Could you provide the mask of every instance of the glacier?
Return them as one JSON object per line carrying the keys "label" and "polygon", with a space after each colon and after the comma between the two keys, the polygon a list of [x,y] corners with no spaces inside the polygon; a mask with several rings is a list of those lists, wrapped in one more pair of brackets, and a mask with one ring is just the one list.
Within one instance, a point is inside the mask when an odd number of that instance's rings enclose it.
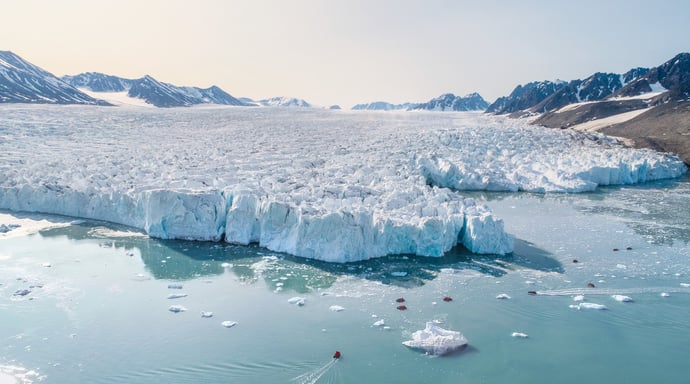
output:
{"label": "glacier", "polygon": [[0,209],[57,214],[112,222],[139,228],[151,236],[166,239],[221,241],[239,244],[256,243],[271,250],[332,262],[349,262],[395,254],[410,254],[439,257],[459,243],[474,253],[503,254],[513,252],[512,238],[503,230],[503,223],[485,203],[461,195],[462,190],[553,192],[589,192],[599,185],[628,184],[681,176],[688,170],[679,158],[669,154],[626,148],[611,138],[599,134],[562,131],[530,126],[526,121],[473,113],[438,113],[428,112],[377,114],[372,112],[230,107],[202,107],[160,110],[131,107],[38,106],[9,104],[0,107]]}

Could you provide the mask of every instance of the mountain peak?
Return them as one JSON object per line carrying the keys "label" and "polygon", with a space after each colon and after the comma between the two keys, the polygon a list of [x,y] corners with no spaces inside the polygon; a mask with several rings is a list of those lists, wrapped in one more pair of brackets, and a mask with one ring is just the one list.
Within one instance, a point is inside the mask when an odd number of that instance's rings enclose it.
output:
{"label": "mountain peak", "polygon": [[0,51],[0,103],[30,103],[53,104],[77,104],[100,105],[110,105],[104,101],[95,99],[80,91],[56,77],[52,74],[32,64],[10,51]]}

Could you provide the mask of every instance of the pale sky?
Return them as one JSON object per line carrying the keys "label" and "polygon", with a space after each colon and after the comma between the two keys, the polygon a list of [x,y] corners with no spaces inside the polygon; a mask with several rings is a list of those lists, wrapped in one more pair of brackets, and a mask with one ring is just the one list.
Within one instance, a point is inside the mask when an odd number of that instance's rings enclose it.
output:
{"label": "pale sky", "polygon": [[0,50],[9,50],[57,76],[93,71],[134,79],[148,74],[161,81],[177,85],[205,87],[217,85],[234,96],[258,99],[279,96],[299,97],[317,105],[340,104],[344,109],[358,103],[382,100],[396,103],[425,101],[448,92],[460,95],[478,91],[489,102],[512,91],[514,87],[531,81],[584,78],[595,72],[624,72],[631,68],[657,66],[681,52],[690,52],[690,0],[572,0],[469,1],[459,0],[196,0],[192,1],[164,0],[1,0]]}

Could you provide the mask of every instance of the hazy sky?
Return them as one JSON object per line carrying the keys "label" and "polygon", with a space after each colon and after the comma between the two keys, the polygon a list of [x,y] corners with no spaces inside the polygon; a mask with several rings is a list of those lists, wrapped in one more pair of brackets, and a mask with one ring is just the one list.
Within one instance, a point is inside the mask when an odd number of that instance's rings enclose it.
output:
{"label": "hazy sky", "polygon": [[690,52],[690,1],[582,0],[507,1],[381,0],[201,0],[187,1],[165,0],[4,0],[2,4],[0,50],[10,50],[57,76],[93,71],[134,79],[147,74],[170,84],[206,87],[216,84],[235,97],[265,98],[275,96],[294,96],[319,105],[339,104],[347,109],[356,103],[383,100],[392,102],[423,101],[447,92],[462,95],[477,91],[489,101],[510,93],[516,85],[538,80],[585,78],[595,72],[622,72],[637,66],[657,66],[680,52]]}

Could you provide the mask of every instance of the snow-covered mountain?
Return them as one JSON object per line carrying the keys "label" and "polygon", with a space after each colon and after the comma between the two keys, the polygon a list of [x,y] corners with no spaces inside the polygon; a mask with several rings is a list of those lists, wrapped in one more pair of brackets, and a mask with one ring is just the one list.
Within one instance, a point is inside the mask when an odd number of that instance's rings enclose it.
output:
{"label": "snow-covered mountain", "polygon": [[520,113],[542,113],[533,123],[537,125],[554,128],[566,128],[583,131],[597,131],[627,139],[631,145],[676,153],[682,157],[686,163],[690,164],[690,134],[688,122],[690,122],[690,53],[681,53],[663,64],[651,69],[635,68],[622,75],[606,74],[596,74],[583,81],[574,81],[536,105]]}
{"label": "snow-covered mountain", "polygon": [[566,82],[558,81],[554,82],[550,81],[536,81],[523,85],[519,85],[513,90],[509,96],[500,97],[493,103],[486,108],[486,113],[505,114],[526,110],[540,103],[560,89],[568,85]]}
{"label": "snow-covered mountain", "polygon": [[53,104],[76,104],[99,105],[109,105],[108,103],[89,96],[61,80],[52,74],[26,61],[17,55],[9,51],[0,51],[0,103],[30,103]]}
{"label": "snow-covered mountain", "polygon": [[451,93],[447,93],[442,95],[427,102],[417,105],[411,109],[420,110],[443,111],[484,111],[490,105],[477,93],[471,93],[463,97],[455,95]]}
{"label": "snow-covered mountain", "polygon": [[148,75],[138,79],[127,79],[95,72],[89,72],[71,76],[64,76],[62,79],[74,86],[96,92],[120,92],[127,91],[127,96],[143,100],[157,107],[176,107],[203,104],[213,104],[243,106],[249,105],[232,96],[216,86],[204,89],[196,87],[181,87],[159,81]]}
{"label": "snow-covered mountain", "polygon": [[353,110],[379,110],[383,111],[394,110],[407,110],[412,109],[418,105],[417,103],[410,103],[394,104],[383,101],[375,101],[375,102],[359,104],[356,105],[351,108]]}
{"label": "snow-covered mountain", "polygon": [[546,81],[529,83],[525,85],[518,85],[510,95],[499,98],[487,108],[486,113],[503,114],[515,113],[526,114],[542,113],[557,110],[571,104],[586,102],[600,101],[614,98],[638,96],[648,93],[663,91],[668,91],[666,99],[678,101],[690,97],[690,53],[681,53],[660,66],[652,68],[634,68],[622,74],[598,72],[584,79],[578,79],[567,82],[554,82]]}
{"label": "snow-covered mountain", "polygon": [[309,108],[313,106],[306,101],[302,99],[287,97],[272,97],[274,98],[264,99],[255,102],[262,106],[279,107],[302,107]]}

